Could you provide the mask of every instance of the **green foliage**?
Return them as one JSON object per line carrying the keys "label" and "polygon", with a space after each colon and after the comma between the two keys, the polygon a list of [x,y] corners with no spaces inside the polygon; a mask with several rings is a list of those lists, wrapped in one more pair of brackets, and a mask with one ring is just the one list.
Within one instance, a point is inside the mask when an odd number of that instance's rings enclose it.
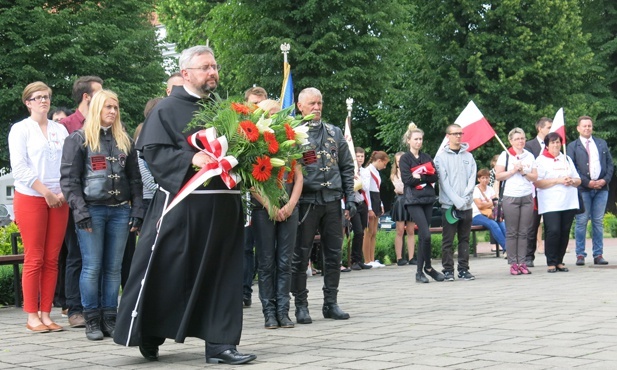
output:
{"label": "green foliage", "polygon": [[[582,32],[578,0],[504,1],[487,2],[478,0],[465,1],[445,0],[440,2],[416,0],[411,19],[412,28],[407,43],[400,46],[407,51],[408,57],[401,62],[401,72],[396,88],[389,91],[383,99],[383,106],[376,112],[381,130],[379,136],[387,147],[396,150],[401,148],[400,140],[408,122],[414,121],[425,130],[425,150],[433,154],[442,140],[447,124],[452,123],[469,100],[474,101],[502,139],[512,127],[522,127],[532,138],[535,134],[534,122],[542,116],[552,117],[561,105],[566,109],[567,133],[573,138],[577,135],[573,118],[584,113],[594,115],[603,109],[597,98],[588,88],[587,80],[597,72],[598,65],[593,60],[593,54],[587,44],[589,37]],[[493,140],[473,153],[478,160],[487,164],[492,155],[502,150]]]}
{"label": "green foliage", "polygon": [[[205,12],[215,0],[202,5],[204,12],[196,14],[190,10],[199,5],[184,5],[176,0],[160,0],[164,20],[175,19],[167,24],[170,34],[184,46],[203,44],[208,40],[215,50],[218,63],[222,65],[220,90],[227,90],[232,95],[241,93],[254,84],[264,87],[274,98],[279,96],[282,83],[282,57],[279,45],[284,42],[290,43],[291,49],[289,56],[296,95],[304,88],[314,86],[322,91],[324,99],[324,120],[342,126],[346,115],[345,98],[354,97],[353,127],[355,144],[366,147],[379,147],[375,139],[376,121],[368,112],[380,101],[384,91],[389,88],[391,79],[396,75],[395,62],[404,56],[398,46],[402,41],[407,8],[396,0],[306,1],[277,0],[258,2],[232,0],[218,3]],[[180,35],[182,30],[197,24],[198,32]]]}
{"label": "green foliage", "polygon": [[[0,227],[0,255],[9,255],[13,254],[12,250],[11,241],[11,234],[20,232],[16,224],[14,222],[4,227]],[[23,253],[23,244],[20,237],[18,239],[18,252],[19,254]]]}
{"label": "green foliage", "polygon": [[39,80],[49,85],[53,91],[52,105],[76,108],[71,98],[72,84],[77,77],[85,75],[97,75],[104,79],[104,87],[119,94],[123,121],[131,132],[143,119],[143,107],[150,98],[163,93],[165,75],[162,65],[162,58],[155,31],[149,20],[150,14],[154,10],[153,1],[129,0],[75,1],[17,0],[12,2],[0,1],[0,121],[6,123],[0,126],[0,168],[7,162],[6,136],[10,127],[7,123],[19,121],[28,115],[27,109],[21,101],[21,94],[26,84]]}
{"label": "green foliage", "polygon": [[14,277],[13,266],[9,265],[2,265],[0,268],[0,306],[9,305],[15,305],[14,287],[13,283],[14,281]]}
{"label": "green foliage", "polygon": [[617,237],[617,216],[609,212],[607,212],[604,216],[603,220],[604,230],[605,234],[611,235],[609,236],[611,237]]}
{"label": "green foliage", "polygon": [[379,230],[376,235],[375,259],[386,265],[389,265],[396,262],[396,256],[394,246],[394,241],[396,236],[396,232],[392,231],[385,231]]}

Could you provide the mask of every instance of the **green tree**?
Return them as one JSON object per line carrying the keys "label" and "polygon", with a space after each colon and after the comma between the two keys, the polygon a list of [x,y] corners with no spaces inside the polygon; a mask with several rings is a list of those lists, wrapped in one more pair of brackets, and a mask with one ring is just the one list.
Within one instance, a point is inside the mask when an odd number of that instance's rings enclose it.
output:
{"label": "green tree", "polygon": [[[413,120],[426,131],[425,146],[433,154],[443,138],[446,125],[453,122],[470,99],[474,101],[501,137],[505,139],[508,131],[514,127],[522,127],[530,137],[535,136],[534,122],[542,116],[553,117],[559,107],[565,106],[568,136],[576,137],[574,117],[583,114],[596,114],[601,108],[597,98],[586,89],[587,80],[597,66],[587,42],[589,37],[583,33],[578,0],[539,0],[535,1],[505,0],[488,2],[479,0],[459,1],[452,0],[434,1],[411,0],[414,6],[411,18],[412,27],[406,46],[408,56],[402,66],[402,76],[396,89],[385,96],[383,108],[378,111],[382,139],[390,148],[398,147],[406,125],[399,125]],[[490,156],[502,151],[497,142],[493,140],[473,153],[487,166]]]}
{"label": "green tree", "polygon": [[0,168],[8,163],[8,152],[6,140],[10,124],[26,117],[29,113],[21,101],[21,94],[26,84],[39,80],[49,85],[53,91],[52,105],[75,107],[75,103],[70,99],[73,81],[81,75],[97,75],[105,80],[104,87],[115,91],[119,96],[123,120],[131,132],[137,124],[143,120],[143,108],[148,99],[163,93],[164,71],[162,67],[162,59],[156,38],[155,29],[149,21],[150,14],[154,9],[152,1],[130,0],[114,1],[19,0],[15,1],[0,1],[0,121],[4,123],[0,132]]}
{"label": "green tree", "polygon": [[[375,119],[368,113],[379,101],[384,91],[388,89],[395,72],[393,68],[396,59],[402,57],[397,46],[402,40],[402,28],[399,23],[406,19],[406,8],[394,0],[305,1],[275,0],[264,2],[251,2],[232,0],[214,5],[204,19],[203,14],[195,14],[191,18],[190,6],[180,7],[176,0],[160,0],[161,9],[167,12],[173,7],[164,4],[174,4],[173,13],[164,13],[163,19],[182,19],[184,25],[194,22],[205,22],[205,30],[189,40],[181,39],[185,46],[205,43],[208,39],[215,50],[218,62],[222,65],[220,91],[228,91],[230,95],[239,95],[246,89],[254,84],[262,86],[276,99],[280,93],[282,78],[282,57],[279,45],[284,42],[290,43],[291,49],[289,56],[296,95],[303,88],[312,86],[321,90],[324,97],[324,119],[339,126],[343,124],[346,114],[345,98],[351,97],[355,99],[353,128],[355,143],[367,146],[376,146],[375,133]],[[167,24],[171,36],[177,33],[182,27],[176,23]]]}

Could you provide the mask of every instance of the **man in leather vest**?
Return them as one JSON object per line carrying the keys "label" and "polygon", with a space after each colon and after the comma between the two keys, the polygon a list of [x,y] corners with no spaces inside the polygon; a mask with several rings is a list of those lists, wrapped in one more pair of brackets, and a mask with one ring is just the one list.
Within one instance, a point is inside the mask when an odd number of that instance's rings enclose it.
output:
{"label": "man in leather vest", "polygon": [[352,157],[342,131],[337,127],[321,121],[322,101],[321,92],[315,88],[306,88],[299,93],[297,106],[303,116],[315,115],[309,123],[309,149],[304,155],[303,162],[305,174],[302,194],[299,201],[300,207],[300,224],[298,230],[297,241],[292,261],[292,282],[291,291],[295,299],[297,323],[309,325],[312,321],[308,311],[307,266],[316,230],[320,233],[324,259],[323,263],[324,279],[323,291],[324,295],[323,314],[325,318],[339,319],[349,319],[349,315],[341,310],[336,302],[340,277],[340,262],[343,237],[342,232],[343,211],[341,207],[341,199],[347,199],[344,215],[348,220],[356,211],[353,192],[354,178],[354,166]]}

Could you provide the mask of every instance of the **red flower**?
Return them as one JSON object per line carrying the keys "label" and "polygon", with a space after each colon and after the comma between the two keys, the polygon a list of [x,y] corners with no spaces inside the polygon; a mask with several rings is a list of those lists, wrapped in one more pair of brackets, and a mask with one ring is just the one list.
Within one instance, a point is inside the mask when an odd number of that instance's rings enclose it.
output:
{"label": "red flower", "polygon": [[231,106],[234,111],[240,114],[246,115],[250,114],[250,108],[240,103],[232,103]]}
{"label": "red flower", "polygon": [[271,176],[272,169],[272,165],[268,156],[257,157],[256,162],[253,164],[253,168],[252,175],[257,181],[264,182],[268,180]]}
{"label": "red flower", "polygon": [[288,175],[287,179],[287,183],[291,183],[294,181],[295,169],[297,162],[295,159],[293,159],[290,165],[291,170]]}
{"label": "red flower", "polygon": [[293,129],[289,124],[285,123],[284,128],[285,126],[286,136],[288,140],[295,140],[295,133]]}
{"label": "red flower", "polygon": [[280,167],[277,177],[277,184],[279,188],[282,188],[283,186],[283,179],[285,171],[285,167],[283,166],[284,167]]}
{"label": "red flower", "polygon": [[259,136],[259,132],[257,126],[252,122],[248,120],[247,120],[240,122],[240,124],[239,131],[243,133],[247,138],[250,142],[254,142],[258,140]]}
{"label": "red flower", "polygon": [[276,139],[276,137],[273,133],[265,131],[263,134],[264,135],[264,139],[268,144],[268,151],[272,154],[274,154],[278,152],[279,148],[279,144]]}

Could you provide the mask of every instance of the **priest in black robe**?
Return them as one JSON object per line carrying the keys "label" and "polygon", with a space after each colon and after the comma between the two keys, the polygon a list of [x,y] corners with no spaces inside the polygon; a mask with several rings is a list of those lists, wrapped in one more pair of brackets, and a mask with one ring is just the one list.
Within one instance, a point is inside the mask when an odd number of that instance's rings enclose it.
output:
{"label": "priest in black robe", "polygon": [[114,341],[125,346],[138,346],[142,355],[148,360],[158,360],[159,346],[168,338],[181,343],[188,337],[197,337],[206,341],[206,362],[211,363],[241,364],[252,361],[256,356],[237,352],[236,346],[240,341],[242,326],[243,226],[241,195],[238,189],[229,189],[218,176],[212,179],[206,187],[202,185],[190,194],[161,219],[165,207],[196,172],[195,167],[202,167],[214,159],[189,145],[186,138],[198,130],[187,131],[186,127],[202,103],[208,101],[218,84],[218,69],[212,49],[205,46],[198,46],[182,51],[179,62],[185,86],[175,86],[170,96],[159,103],[146,119],[136,147],[140,151],[159,187],[146,214],[126,285],[119,306]]}

